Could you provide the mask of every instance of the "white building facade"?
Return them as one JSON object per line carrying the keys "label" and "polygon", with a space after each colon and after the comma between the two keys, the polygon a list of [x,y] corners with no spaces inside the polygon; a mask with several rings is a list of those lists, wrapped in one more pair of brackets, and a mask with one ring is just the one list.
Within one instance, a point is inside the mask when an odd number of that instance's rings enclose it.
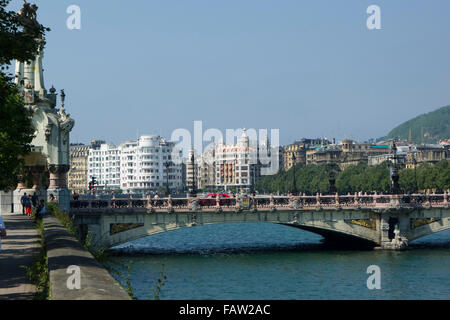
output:
{"label": "white building facade", "polygon": [[172,158],[172,154],[175,144],[166,140],[159,136],[142,136],[136,141],[125,142],[119,146],[120,158],[120,187],[124,193],[147,193],[165,190],[167,185],[171,192],[181,191],[183,187],[183,180],[182,165],[174,163]]}
{"label": "white building facade", "polygon": [[120,150],[115,145],[104,143],[89,150],[88,165],[88,184],[94,177],[97,183],[94,188],[99,191],[112,191],[120,189]]}

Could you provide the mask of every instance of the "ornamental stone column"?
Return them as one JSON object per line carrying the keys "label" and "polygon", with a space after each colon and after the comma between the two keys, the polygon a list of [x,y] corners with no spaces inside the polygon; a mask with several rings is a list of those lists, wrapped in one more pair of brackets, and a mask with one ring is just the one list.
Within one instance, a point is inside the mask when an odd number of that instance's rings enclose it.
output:
{"label": "ornamental stone column", "polygon": [[65,189],[68,187],[67,184],[67,174],[70,168],[70,166],[68,165],[61,165],[59,166],[58,167],[58,187],[61,189]]}
{"label": "ornamental stone column", "polygon": [[59,177],[58,166],[56,165],[50,165],[49,168],[50,177],[49,180],[49,185],[48,189],[57,189],[59,186]]}

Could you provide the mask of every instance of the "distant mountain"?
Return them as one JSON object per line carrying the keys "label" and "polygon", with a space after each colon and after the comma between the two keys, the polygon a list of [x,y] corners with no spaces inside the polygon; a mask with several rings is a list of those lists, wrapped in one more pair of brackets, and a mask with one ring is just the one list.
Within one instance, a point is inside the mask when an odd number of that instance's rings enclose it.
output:
{"label": "distant mountain", "polygon": [[411,133],[412,138],[415,143],[437,143],[443,139],[450,139],[450,106],[446,106],[436,110],[416,117],[398,126],[391,131],[390,131],[388,135],[378,140],[398,139],[403,140],[408,139]]}

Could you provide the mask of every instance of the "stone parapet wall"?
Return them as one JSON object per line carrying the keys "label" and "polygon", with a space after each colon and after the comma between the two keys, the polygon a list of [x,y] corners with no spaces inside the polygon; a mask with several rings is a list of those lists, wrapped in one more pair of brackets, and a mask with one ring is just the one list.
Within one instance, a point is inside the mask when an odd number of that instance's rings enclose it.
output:
{"label": "stone parapet wall", "polygon": [[[47,250],[48,263],[50,278],[51,296],[52,300],[130,300],[130,297],[117,281],[95,259],[79,242],[67,229],[63,227],[55,217],[48,216],[44,218],[44,231]],[[74,276],[77,266],[80,271],[80,289],[74,288],[70,289],[67,283],[69,278]]]}

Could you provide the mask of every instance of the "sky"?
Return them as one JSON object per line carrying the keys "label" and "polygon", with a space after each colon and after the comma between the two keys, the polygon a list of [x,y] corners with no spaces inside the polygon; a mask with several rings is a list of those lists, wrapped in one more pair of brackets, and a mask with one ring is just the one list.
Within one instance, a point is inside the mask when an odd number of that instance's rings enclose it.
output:
{"label": "sky", "polygon": [[[248,128],[280,130],[280,144],[285,145],[304,137],[346,138],[362,141],[383,136],[397,125],[416,116],[450,104],[450,0],[400,0],[392,1],[370,0],[239,0],[135,0],[131,1],[103,0],[34,0],[38,7],[38,21],[52,30],[48,33],[44,59],[46,88],[66,89],[66,111],[77,121],[70,137],[72,143],[87,143],[95,138],[118,144],[144,134],[157,134],[169,139],[174,129],[183,128],[193,132],[194,120],[203,121],[203,129],[216,128],[225,133],[226,129]],[[368,30],[366,23],[370,15],[366,11],[370,5],[378,5],[381,11],[381,30]],[[70,5],[78,5],[81,11],[81,30],[69,30],[65,21],[71,16],[66,11]],[[22,0],[12,0],[9,7],[14,10],[21,8]]]}

